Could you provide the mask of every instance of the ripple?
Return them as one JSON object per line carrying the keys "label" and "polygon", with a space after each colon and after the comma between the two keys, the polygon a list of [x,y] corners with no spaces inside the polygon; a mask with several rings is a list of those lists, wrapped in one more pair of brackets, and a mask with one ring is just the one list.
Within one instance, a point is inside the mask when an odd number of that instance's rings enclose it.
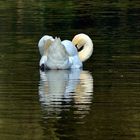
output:
{"label": "ripple", "polygon": [[74,110],[74,114],[86,115],[88,113],[93,96],[93,79],[89,71],[85,71],[77,69],[75,70],[52,70],[44,72],[40,71],[40,75],[39,92],[40,101],[43,108],[43,110],[48,111],[45,113],[49,116],[46,117],[52,117],[53,114],[59,114],[63,111],[65,110],[66,111],[73,109]]}

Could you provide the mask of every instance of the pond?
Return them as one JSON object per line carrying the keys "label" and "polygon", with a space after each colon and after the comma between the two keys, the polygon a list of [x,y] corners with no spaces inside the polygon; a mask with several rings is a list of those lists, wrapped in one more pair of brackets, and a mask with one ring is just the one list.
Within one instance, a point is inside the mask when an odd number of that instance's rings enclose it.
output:
{"label": "pond", "polygon": [[[17,0],[13,1],[7,0],[0,0],[0,43],[1,41],[0,50],[0,139],[3,140],[29,139],[38,140],[92,140],[136,140],[140,139],[140,69],[140,54],[139,45],[140,21],[139,14],[140,6],[138,0],[126,0],[122,1],[104,0],[76,0],[78,1],[70,0]],[[46,34],[59,37],[63,40],[67,39],[71,40],[77,33],[85,33],[89,35],[93,41],[94,45],[94,52],[91,58],[85,62],[82,70],[49,70],[44,72],[39,70],[39,63],[40,57],[37,45],[40,38]]]}

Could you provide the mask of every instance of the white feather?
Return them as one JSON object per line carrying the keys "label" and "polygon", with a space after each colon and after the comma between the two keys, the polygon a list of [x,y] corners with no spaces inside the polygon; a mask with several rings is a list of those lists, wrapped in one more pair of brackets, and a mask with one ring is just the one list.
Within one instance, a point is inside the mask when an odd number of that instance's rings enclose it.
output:
{"label": "white feather", "polygon": [[71,65],[69,61],[69,56],[65,48],[62,44],[60,38],[55,38],[55,39],[51,46],[48,47],[47,54],[47,62],[46,64],[48,68],[53,69],[66,69],[70,68]]}
{"label": "white feather", "polygon": [[41,56],[45,55],[44,54],[45,49],[45,45],[46,45],[48,40],[54,41],[53,37],[48,35],[45,35],[39,40],[38,45],[39,51]]}

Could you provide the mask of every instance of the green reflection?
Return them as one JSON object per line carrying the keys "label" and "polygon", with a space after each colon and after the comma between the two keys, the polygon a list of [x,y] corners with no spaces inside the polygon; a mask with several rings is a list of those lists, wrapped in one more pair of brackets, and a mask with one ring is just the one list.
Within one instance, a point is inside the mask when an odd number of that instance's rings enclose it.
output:
{"label": "green reflection", "polygon": [[[110,140],[114,139],[127,140],[138,140],[140,137],[139,125],[140,121],[140,115],[139,111],[140,107],[139,100],[140,75],[139,68],[140,55],[139,50],[139,36],[140,28],[139,11],[140,6],[138,0],[124,0],[123,2],[120,0],[80,0],[76,1],[72,0],[57,0],[53,1],[49,0],[17,0],[13,1],[7,0],[0,0],[0,16],[1,20],[0,25],[0,39],[1,43],[0,48],[0,128],[0,139],[7,139],[67,139],[83,140],[96,139],[105,139]],[[94,76],[94,95],[89,112],[86,116],[81,119],[75,118],[73,107],[69,108],[69,111],[63,111],[59,114],[60,118],[59,120],[54,114],[52,119],[48,119],[45,111],[41,107],[39,100],[38,89],[39,74],[38,63],[40,58],[37,46],[38,41],[42,35],[47,34],[55,36],[59,36],[63,39],[72,39],[74,35],[81,32],[88,34],[93,39],[94,45],[94,54],[88,61],[84,63],[84,68],[91,72]]]}

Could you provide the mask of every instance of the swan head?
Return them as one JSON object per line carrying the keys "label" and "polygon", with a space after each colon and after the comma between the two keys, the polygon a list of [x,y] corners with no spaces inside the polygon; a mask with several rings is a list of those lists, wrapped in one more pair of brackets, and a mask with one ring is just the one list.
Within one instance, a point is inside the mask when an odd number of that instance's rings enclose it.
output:
{"label": "swan head", "polygon": [[72,43],[76,46],[79,51],[79,55],[80,59],[82,62],[85,61],[92,55],[93,51],[93,43],[90,37],[87,35],[83,33],[77,35],[75,35],[72,41]]}

